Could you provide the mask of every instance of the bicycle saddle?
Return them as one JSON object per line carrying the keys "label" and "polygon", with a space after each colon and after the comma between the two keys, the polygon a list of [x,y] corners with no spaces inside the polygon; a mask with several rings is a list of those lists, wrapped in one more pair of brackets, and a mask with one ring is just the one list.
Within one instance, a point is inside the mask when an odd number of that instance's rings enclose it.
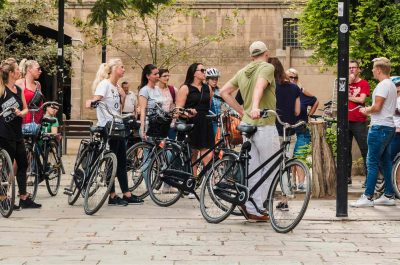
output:
{"label": "bicycle saddle", "polygon": [[177,123],[176,126],[176,130],[180,132],[188,132],[192,130],[194,126],[194,124],[193,124]]}
{"label": "bicycle saddle", "polygon": [[43,117],[42,120],[43,123],[54,124],[57,120],[53,118],[49,117]]}
{"label": "bicycle saddle", "polygon": [[91,134],[96,133],[100,133],[104,131],[104,127],[94,126],[92,127],[90,127],[90,132]]}
{"label": "bicycle saddle", "polygon": [[250,137],[257,131],[257,127],[255,126],[245,124],[241,124],[237,126],[237,130],[244,134],[248,137]]}

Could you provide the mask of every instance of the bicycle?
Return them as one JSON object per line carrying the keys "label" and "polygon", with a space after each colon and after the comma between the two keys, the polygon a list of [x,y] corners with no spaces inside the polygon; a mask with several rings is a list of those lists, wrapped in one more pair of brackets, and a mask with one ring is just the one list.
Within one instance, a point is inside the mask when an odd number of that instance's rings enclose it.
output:
{"label": "bicycle", "polygon": [[[151,199],[158,205],[164,207],[170,206],[177,202],[183,193],[192,193],[198,201],[200,199],[195,190],[199,187],[207,173],[213,166],[216,161],[225,156],[235,155],[235,152],[226,148],[227,134],[223,129],[220,138],[213,147],[208,150],[194,161],[192,163],[192,150],[189,141],[189,134],[195,125],[178,122],[176,126],[178,133],[184,134],[184,141],[177,141],[167,140],[159,144],[160,149],[156,153],[151,159],[148,172],[146,185]],[[207,115],[206,118],[216,121],[221,122],[223,118],[222,114],[217,115]],[[213,153],[213,158],[205,165],[200,164],[209,153]],[[170,189],[164,190],[165,184],[176,189],[172,193]],[[198,174],[194,174],[193,169],[194,166],[198,166]]]}
{"label": "bicycle", "polygon": [[73,206],[81,194],[84,199],[84,210],[87,215],[93,215],[101,208],[110,192],[111,188],[114,183],[117,167],[117,159],[114,153],[109,149],[109,140],[116,138],[125,138],[129,133],[128,127],[132,122],[132,115],[121,116],[112,113],[104,102],[100,101],[95,101],[90,104],[92,108],[100,107],[102,111],[106,111],[106,113],[112,117],[112,121],[108,122],[105,127],[91,127],[90,131],[92,136],[90,140],[82,140],[79,149],[75,163],[73,172],[71,173],[72,177],[69,187],[64,189],[64,194],[68,195],[68,204]]}
{"label": "bicycle", "polygon": [[[60,185],[61,177],[62,162],[59,150],[59,144],[57,140],[57,135],[54,134],[41,132],[42,126],[49,126],[57,121],[57,120],[49,117],[43,117],[39,126],[33,122],[23,129],[28,164],[27,175],[27,186],[32,188],[28,191],[32,200],[36,198],[39,183],[45,181],[47,190],[51,196],[56,196]],[[47,106],[54,105],[59,106],[59,102],[45,102],[40,108],[28,110],[34,114]]]}
{"label": "bicycle", "polygon": [[[268,114],[276,115],[277,121],[283,125],[283,139],[280,149],[272,155],[257,168],[253,172],[249,172],[249,152],[251,148],[251,144],[250,139],[257,129],[256,126],[240,124],[237,129],[242,132],[246,140],[243,144],[238,157],[231,156],[227,156],[216,162],[206,178],[200,192],[200,209],[203,217],[210,223],[219,223],[226,219],[231,213],[236,206],[242,206],[249,200],[254,206],[258,213],[263,214],[268,213],[274,230],[280,233],[286,233],[294,229],[301,220],[307,208],[311,193],[311,179],[308,167],[300,160],[294,158],[290,159],[287,156],[290,141],[286,135],[287,128],[295,128],[305,124],[304,121],[299,122],[294,125],[290,125],[281,121],[275,111],[266,109],[261,112],[261,118],[266,118]],[[271,187],[264,205],[266,205],[266,211],[262,209],[258,208],[252,197],[255,191],[270,177],[273,178]],[[248,179],[252,177],[268,164],[271,166],[254,186],[251,190],[247,187]],[[305,183],[305,191],[296,191],[296,174],[304,174]],[[224,202],[223,206],[219,202]],[[274,170],[278,173],[273,174]]]}
{"label": "bicycle", "polygon": [[[129,148],[127,152],[127,160],[128,162],[127,166],[130,191],[136,196],[143,199],[149,195],[146,183],[147,179],[146,174],[148,170],[151,158],[160,150],[160,144],[164,146],[169,146],[170,143],[178,143],[174,140],[153,137],[151,140],[142,141]],[[219,136],[218,140],[224,139],[224,146],[229,149],[230,149],[228,138],[228,134],[225,130],[224,124],[227,120],[228,115],[230,115],[229,109],[218,115],[213,114],[208,117],[217,122],[218,126],[222,132]],[[168,113],[162,110],[160,106],[156,106],[159,115],[168,119],[173,117],[177,110],[175,109]],[[185,112],[188,110],[182,109],[180,110]],[[172,152],[167,155],[172,156]],[[168,147],[166,150],[171,148]]]}
{"label": "bicycle", "polygon": [[[15,199],[15,177],[13,168],[13,164],[10,157],[8,153],[5,149],[0,148],[0,212],[2,216],[6,218],[10,217],[14,209]],[[14,108],[9,107],[4,110],[0,113],[0,117],[3,117],[3,115],[8,114],[8,116],[13,116]]]}

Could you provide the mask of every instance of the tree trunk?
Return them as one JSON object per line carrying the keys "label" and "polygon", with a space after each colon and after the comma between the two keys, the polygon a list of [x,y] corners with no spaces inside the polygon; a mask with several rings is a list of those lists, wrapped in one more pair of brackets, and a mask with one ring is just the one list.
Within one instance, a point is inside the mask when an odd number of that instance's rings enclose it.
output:
{"label": "tree trunk", "polygon": [[320,198],[328,196],[336,196],[336,165],[332,151],[325,138],[325,121],[311,121],[312,141],[312,194],[314,198]]}

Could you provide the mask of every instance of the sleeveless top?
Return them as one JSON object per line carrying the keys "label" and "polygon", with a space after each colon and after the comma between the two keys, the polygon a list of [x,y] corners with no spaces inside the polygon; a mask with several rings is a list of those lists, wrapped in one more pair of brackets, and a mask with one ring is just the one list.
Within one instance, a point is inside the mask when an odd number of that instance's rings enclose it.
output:
{"label": "sleeveless top", "polygon": [[[19,140],[23,138],[22,131],[22,118],[17,116],[11,112],[6,112],[0,119],[0,137],[5,139],[14,141]],[[12,92],[9,88],[6,87],[5,92],[1,98],[0,96],[0,112],[9,107],[13,107],[19,109],[21,112],[23,108],[22,95],[22,91],[20,87],[16,86],[17,90],[16,94]]]}
{"label": "sleeveless top", "polygon": [[[33,91],[27,88],[26,83],[26,78],[24,82],[24,86],[23,90],[27,106],[29,106],[29,104],[33,98],[35,93],[35,91]],[[33,121],[33,113],[29,112],[28,112],[26,116],[24,117],[22,122],[23,124],[30,123]],[[40,121],[43,115],[43,110],[39,110],[41,111],[35,112],[34,121],[35,123],[40,124]],[[40,83],[35,81],[36,86],[37,87],[35,88],[40,90]],[[42,101],[39,105],[39,108],[43,103]]]}
{"label": "sleeveless top", "polygon": [[214,144],[214,135],[211,120],[206,119],[205,117],[210,109],[210,101],[211,93],[208,84],[203,84],[200,92],[195,86],[188,85],[189,92],[186,99],[185,108],[193,108],[197,110],[197,115],[192,118],[188,119],[188,123],[194,124],[194,129],[190,132],[189,136],[189,140],[192,148],[199,149],[204,149],[211,148]]}

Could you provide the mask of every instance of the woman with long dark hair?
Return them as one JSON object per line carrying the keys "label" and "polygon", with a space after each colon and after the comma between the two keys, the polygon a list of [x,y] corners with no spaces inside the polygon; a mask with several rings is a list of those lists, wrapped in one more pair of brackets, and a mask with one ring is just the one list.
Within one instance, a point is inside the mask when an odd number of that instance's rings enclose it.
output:
{"label": "woman with long dark hair", "polygon": [[28,164],[22,132],[22,120],[28,112],[28,110],[24,94],[21,88],[16,84],[16,80],[20,77],[20,72],[16,60],[12,58],[9,58],[1,62],[0,69],[1,76],[0,87],[0,112],[2,112],[9,107],[14,108],[14,112],[9,111],[0,118],[0,147],[6,150],[10,156],[11,160],[16,162],[17,170],[16,174],[20,197],[20,201],[19,206],[15,208],[39,208],[42,206],[32,201],[26,190],[26,173]]}
{"label": "woman with long dark hair", "polygon": [[147,137],[160,137],[164,138],[168,136],[168,132],[170,128],[170,122],[165,122],[161,123],[156,119],[149,119],[150,115],[154,112],[157,107],[157,105],[165,111],[169,111],[172,109],[165,109],[165,104],[167,100],[166,96],[164,94],[156,84],[159,80],[159,70],[155,65],[149,64],[143,68],[141,79],[141,83],[139,87],[140,91],[139,92],[140,121],[141,121],[140,134],[143,139],[147,139]]}
{"label": "woman with long dark hair", "polygon": [[[193,63],[187,70],[186,78],[184,83],[180,88],[177,95],[176,104],[177,108],[182,108],[191,109],[192,115],[187,122],[194,124],[194,128],[189,135],[190,144],[193,150],[192,157],[193,161],[197,159],[199,152],[202,154],[214,145],[214,135],[212,126],[212,122],[205,117],[209,112],[211,104],[212,92],[208,85],[204,83],[206,76],[205,74],[206,70],[202,63]],[[212,157],[212,153],[211,153],[203,159],[203,163],[207,164]],[[197,172],[196,168],[194,168],[193,172]]]}
{"label": "woman with long dark hair", "polygon": [[[275,57],[268,58],[268,63],[271,63],[275,67],[274,74],[276,85],[276,110],[281,120],[292,125],[297,122],[297,117],[300,113],[300,96],[301,92],[299,87],[296,85],[291,83],[279,59]],[[294,146],[296,141],[295,130],[289,130],[286,132],[286,136],[290,136],[289,156],[292,157],[293,155]],[[283,128],[281,124],[276,121],[276,125],[281,141],[283,134]]]}

